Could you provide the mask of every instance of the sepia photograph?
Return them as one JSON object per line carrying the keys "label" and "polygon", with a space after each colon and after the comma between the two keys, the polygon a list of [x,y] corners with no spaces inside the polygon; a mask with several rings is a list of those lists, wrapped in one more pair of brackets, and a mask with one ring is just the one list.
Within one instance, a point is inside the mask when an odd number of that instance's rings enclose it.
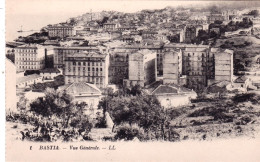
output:
{"label": "sepia photograph", "polygon": [[[260,161],[260,125],[260,1],[147,1],[143,0],[131,1],[49,0],[5,0],[5,7],[5,76],[5,129],[6,161]],[[228,155],[221,157],[222,152]],[[235,154],[227,154],[229,150]]]}

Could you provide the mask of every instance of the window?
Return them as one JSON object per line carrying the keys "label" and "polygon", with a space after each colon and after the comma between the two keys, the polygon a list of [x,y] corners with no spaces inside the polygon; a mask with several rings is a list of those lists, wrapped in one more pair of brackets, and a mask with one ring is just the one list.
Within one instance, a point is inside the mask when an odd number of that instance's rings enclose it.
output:
{"label": "window", "polygon": [[86,66],[86,62],[83,62],[83,65]]}
{"label": "window", "polygon": [[73,65],[76,65],[76,62],[73,62]]}
{"label": "window", "polygon": [[78,62],[79,67],[81,64],[81,62]]}

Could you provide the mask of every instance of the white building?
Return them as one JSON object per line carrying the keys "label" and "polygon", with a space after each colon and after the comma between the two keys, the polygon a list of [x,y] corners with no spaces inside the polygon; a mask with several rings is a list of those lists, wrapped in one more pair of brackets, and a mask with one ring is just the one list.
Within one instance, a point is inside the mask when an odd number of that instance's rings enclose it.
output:
{"label": "white building", "polygon": [[43,76],[41,76],[37,74],[33,74],[31,75],[26,76],[18,78],[17,77],[16,83],[16,87],[19,88],[26,88],[27,86],[39,83],[42,83],[43,81]]}
{"label": "white building", "polygon": [[42,70],[41,69],[40,74],[43,78],[44,79],[50,80],[55,78],[56,76],[61,75],[61,71],[59,69],[55,68],[47,68]]}
{"label": "white building", "polygon": [[102,97],[101,92],[94,84],[90,84],[85,82],[78,82],[80,83],[75,83],[67,84],[63,86],[59,87],[59,89],[57,90],[64,91],[68,94],[74,97],[74,102],[84,102],[88,105],[85,108],[85,113],[94,115],[95,113],[99,111],[97,110],[99,102],[101,98]]}
{"label": "white building", "polygon": [[19,46],[15,48],[15,61],[16,69],[18,72],[28,70],[39,70],[44,68],[45,64],[45,49],[43,46],[34,44],[27,44],[25,45]]}
{"label": "white building", "polygon": [[193,91],[183,87],[175,85],[176,84],[168,84],[166,85],[160,85],[156,88],[153,90],[152,90],[150,94],[156,96],[162,106],[167,109],[170,108],[178,107],[188,105],[190,104],[191,99],[195,99],[197,96],[196,92]]}

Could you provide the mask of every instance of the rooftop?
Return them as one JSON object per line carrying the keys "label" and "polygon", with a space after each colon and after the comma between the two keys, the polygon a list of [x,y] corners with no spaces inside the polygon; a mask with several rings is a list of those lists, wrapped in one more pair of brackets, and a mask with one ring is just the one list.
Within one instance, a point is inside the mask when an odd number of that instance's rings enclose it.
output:
{"label": "rooftop", "polygon": [[88,49],[94,49],[98,50],[99,49],[95,46],[79,47],[75,47],[69,46],[70,47],[66,46],[68,47],[56,47],[53,49],[72,49],[70,50],[77,49],[83,49],[81,50]]}
{"label": "rooftop", "polygon": [[102,54],[98,52],[82,52],[78,53],[72,53],[67,55],[67,59],[69,57],[77,58],[84,57],[90,57],[101,58],[99,57],[104,58],[108,55],[104,54]]}
{"label": "rooftop", "polygon": [[44,46],[37,44],[26,44],[22,45],[15,48],[34,48],[32,49],[44,48]]}
{"label": "rooftop", "polygon": [[237,78],[234,82],[237,83],[245,83],[245,82],[248,78],[244,75],[242,76]]}
{"label": "rooftop", "polygon": [[181,86],[174,84],[162,84],[162,82],[158,81],[148,87],[147,88],[148,93],[153,94],[151,95],[167,94],[174,94],[191,93],[195,93],[195,92],[189,89],[182,86]]}
{"label": "rooftop", "polygon": [[39,78],[41,78],[41,76],[37,74],[34,74],[26,76],[18,78],[17,77],[16,84],[18,84],[23,83],[29,81]]}
{"label": "rooftop", "polygon": [[65,91],[69,94],[80,95],[86,94],[84,95],[101,95],[101,92],[95,85],[84,82],[81,82],[77,83],[73,83],[69,84],[59,87],[59,90]]}

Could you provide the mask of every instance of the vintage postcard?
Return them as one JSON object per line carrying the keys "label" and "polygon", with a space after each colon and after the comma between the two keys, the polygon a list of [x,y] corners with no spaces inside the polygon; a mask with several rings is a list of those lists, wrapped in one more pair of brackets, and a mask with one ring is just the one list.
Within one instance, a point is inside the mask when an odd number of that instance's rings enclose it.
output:
{"label": "vintage postcard", "polygon": [[6,0],[5,15],[5,121],[6,161],[260,161],[260,69],[260,2],[256,1],[137,1],[41,0]]}

